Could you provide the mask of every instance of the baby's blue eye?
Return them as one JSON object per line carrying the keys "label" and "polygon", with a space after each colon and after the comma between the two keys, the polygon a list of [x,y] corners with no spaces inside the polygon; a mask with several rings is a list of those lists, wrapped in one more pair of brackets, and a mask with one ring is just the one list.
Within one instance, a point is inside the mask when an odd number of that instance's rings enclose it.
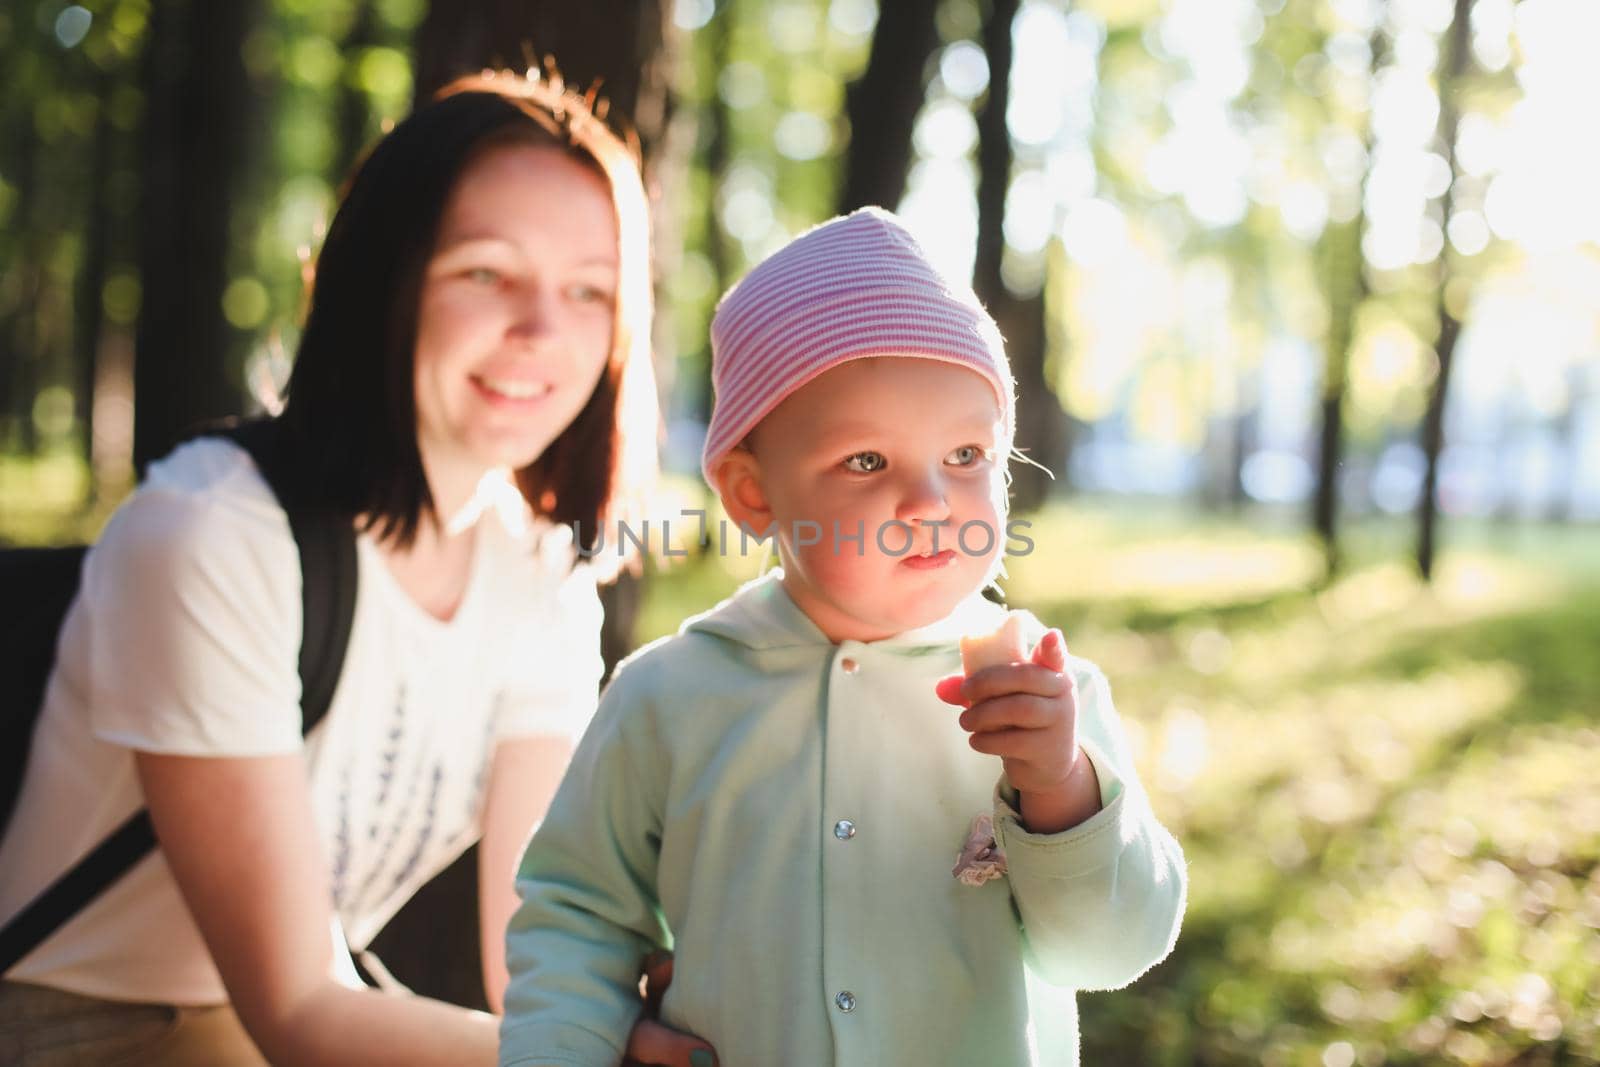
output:
{"label": "baby's blue eye", "polygon": [[887,463],[886,458],[877,452],[865,451],[850,456],[844,462],[846,469],[858,473],[871,473],[883,469]]}
{"label": "baby's blue eye", "polygon": [[494,285],[500,283],[501,277],[498,271],[485,267],[471,268],[463,274],[471,282],[486,285]]}
{"label": "baby's blue eye", "polygon": [[971,466],[981,461],[986,454],[985,450],[975,445],[960,446],[951,452],[945,462],[958,466]]}

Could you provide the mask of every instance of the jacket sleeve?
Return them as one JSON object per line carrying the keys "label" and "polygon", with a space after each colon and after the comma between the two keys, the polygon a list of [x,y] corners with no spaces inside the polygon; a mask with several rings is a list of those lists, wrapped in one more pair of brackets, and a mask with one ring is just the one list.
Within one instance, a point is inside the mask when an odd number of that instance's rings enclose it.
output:
{"label": "jacket sleeve", "polygon": [[522,901],[507,930],[507,961],[510,973],[501,1028],[500,1065],[615,1065],[621,1061],[626,1039],[640,1011],[639,979],[643,957],[657,947],[668,947],[669,935],[654,892],[660,833],[661,773],[642,686],[623,669],[609,687],[548,812],[520,862],[516,884]]}
{"label": "jacket sleeve", "polygon": [[1030,834],[1019,821],[1017,795],[1003,778],[996,792],[996,839],[1006,852],[1011,890],[1020,917],[1031,967],[1048,982],[1079,989],[1115,989],[1129,984],[1168,955],[1175,943],[1185,906],[1187,880],[1184,856],[1176,840],[1156,819],[1136,775],[1104,674],[1091,665],[1074,659],[1071,666],[1078,689],[1080,742],[1091,760],[1101,785],[1102,810],[1080,825],[1056,834]]}

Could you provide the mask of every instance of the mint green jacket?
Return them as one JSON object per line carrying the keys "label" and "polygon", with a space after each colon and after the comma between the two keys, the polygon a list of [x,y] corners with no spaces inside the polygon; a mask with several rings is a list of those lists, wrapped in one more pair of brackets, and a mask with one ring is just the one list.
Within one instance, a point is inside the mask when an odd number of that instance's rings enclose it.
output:
{"label": "mint green jacket", "polygon": [[[675,951],[674,980],[662,1006],[663,1021],[711,1041],[724,1067],[1078,1064],[1076,990],[1124,987],[1168,954],[1184,911],[1186,876],[1181,848],[1155,818],[1135,774],[1104,676],[1085,660],[1070,660],[1080,708],[1080,739],[1100,778],[1104,810],[1068,832],[1038,836],[1022,828],[998,758],[972,752],[953,708],[936,698],[935,680],[960,670],[957,637],[994,630],[1003,610],[977,596],[938,624],[873,643],[830,644],[770,574],[619,666],[542,826],[522,859],[517,882],[522,902],[508,929],[509,984],[499,1063],[615,1065],[638,1012],[641,958],[659,946]],[[974,888],[950,873],[975,814],[992,811],[1010,875]]]}

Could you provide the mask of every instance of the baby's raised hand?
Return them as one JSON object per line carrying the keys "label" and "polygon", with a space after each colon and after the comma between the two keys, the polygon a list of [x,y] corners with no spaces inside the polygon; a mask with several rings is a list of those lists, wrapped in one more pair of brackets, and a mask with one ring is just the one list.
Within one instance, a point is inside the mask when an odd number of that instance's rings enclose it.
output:
{"label": "baby's raised hand", "polygon": [[1079,824],[1099,810],[1099,787],[1092,765],[1079,746],[1077,695],[1074,680],[1066,671],[1066,645],[1060,630],[1052,629],[1046,633],[1025,662],[998,663],[940,680],[935,691],[942,700],[965,708],[957,721],[968,733],[972,749],[1001,757],[1007,778],[1020,795],[1021,816],[1029,831],[1052,834]]}

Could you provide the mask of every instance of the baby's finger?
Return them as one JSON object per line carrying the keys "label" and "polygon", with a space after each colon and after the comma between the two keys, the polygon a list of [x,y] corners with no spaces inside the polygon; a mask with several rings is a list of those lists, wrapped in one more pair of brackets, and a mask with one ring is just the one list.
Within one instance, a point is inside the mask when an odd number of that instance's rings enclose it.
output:
{"label": "baby's finger", "polygon": [[1019,759],[1025,761],[1033,757],[1038,751],[1042,741],[1039,730],[1020,728],[970,734],[968,741],[970,747],[976,751],[1006,759]]}
{"label": "baby's finger", "polygon": [[1024,694],[1013,694],[993,698],[971,706],[959,716],[958,721],[961,727],[969,732],[980,733],[1016,728],[1027,729],[1040,729],[1054,724],[1061,716],[1061,711],[1052,700]]}
{"label": "baby's finger", "polygon": [[959,706],[965,706],[967,702],[962,695],[962,691],[966,676],[962,674],[953,674],[939,680],[935,686],[935,694],[944,702]]}
{"label": "baby's finger", "polygon": [[966,678],[961,688],[961,698],[970,706],[995,697],[1014,694],[1028,694],[1049,698],[1057,698],[1067,693],[1072,688],[1072,680],[1069,675],[1034,664],[1012,664],[983,669]]}
{"label": "baby's finger", "polygon": [[1053,628],[1046,632],[1034,649],[1030,657],[1032,663],[1053,671],[1064,671],[1066,667],[1067,648],[1064,636],[1059,629]]}

